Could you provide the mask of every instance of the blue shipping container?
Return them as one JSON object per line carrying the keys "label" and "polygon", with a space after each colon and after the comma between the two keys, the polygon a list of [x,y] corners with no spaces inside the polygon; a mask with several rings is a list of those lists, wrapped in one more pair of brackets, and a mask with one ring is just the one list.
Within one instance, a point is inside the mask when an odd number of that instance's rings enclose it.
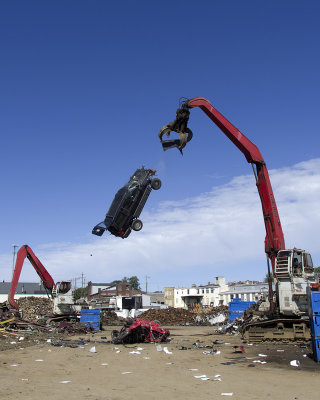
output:
{"label": "blue shipping container", "polygon": [[94,330],[100,330],[100,309],[81,309],[80,320],[80,322],[88,326],[90,326],[94,328]]}
{"label": "blue shipping container", "polygon": [[241,317],[244,315],[244,311],[252,306],[256,302],[245,301],[241,301],[241,299],[237,298],[231,302],[230,301],[228,305],[229,313],[229,318],[230,322],[233,322],[237,317]]}

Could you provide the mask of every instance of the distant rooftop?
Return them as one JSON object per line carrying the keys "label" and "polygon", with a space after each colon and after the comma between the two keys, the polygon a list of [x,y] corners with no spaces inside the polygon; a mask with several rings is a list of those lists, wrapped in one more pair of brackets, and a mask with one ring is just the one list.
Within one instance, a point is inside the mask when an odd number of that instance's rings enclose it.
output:
{"label": "distant rooftop", "polygon": [[[42,284],[34,282],[19,282],[17,286],[16,293],[17,294],[26,294],[30,295],[35,294],[33,295],[40,294],[46,294],[47,292]],[[10,289],[11,283],[12,282],[0,282],[0,294],[8,294]]]}

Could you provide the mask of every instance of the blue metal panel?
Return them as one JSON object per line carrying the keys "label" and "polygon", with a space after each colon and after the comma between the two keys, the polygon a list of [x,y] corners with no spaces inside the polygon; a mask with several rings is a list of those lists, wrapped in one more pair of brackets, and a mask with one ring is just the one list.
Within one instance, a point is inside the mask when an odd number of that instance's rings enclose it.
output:
{"label": "blue metal panel", "polygon": [[315,315],[310,318],[310,328],[312,337],[313,337],[316,339],[320,339],[320,317],[319,315]]}
{"label": "blue metal panel", "polygon": [[80,318],[80,322],[85,324],[85,325],[93,327],[95,330],[99,330],[100,328],[100,309],[82,309],[81,311]]}
{"label": "blue metal panel", "polygon": [[320,315],[320,292],[311,292],[311,302],[312,314],[315,315]]}
{"label": "blue metal panel", "polygon": [[320,340],[319,340],[312,338],[313,357],[315,361],[319,363],[320,361]]}
{"label": "blue metal panel", "polygon": [[251,307],[256,302],[245,301],[241,301],[241,299],[237,298],[231,302],[230,301],[228,306],[229,310],[229,316],[230,322],[232,322],[238,317],[244,316],[243,315],[245,310]]}

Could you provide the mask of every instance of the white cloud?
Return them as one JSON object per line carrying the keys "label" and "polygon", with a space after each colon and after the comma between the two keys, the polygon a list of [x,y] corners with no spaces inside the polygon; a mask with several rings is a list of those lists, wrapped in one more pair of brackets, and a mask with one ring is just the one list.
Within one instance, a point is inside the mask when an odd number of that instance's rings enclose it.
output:
{"label": "white cloud", "polygon": [[[228,280],[239,279],[261,279],[265,276],[266,266],[264,251],[264,241],[265,233],[260,201],[253,175],[237,176],[225,185],[214,187],[211,191],[192,198],[184,199],[180,201],[168,201],[161,203],[153,213],[145,209],[142,215],[144,226],[142,231],[138,233],[134,232],[125,240],[106,235],[101,238],[90,237],[86,243],[61,243],[43,244],[33,249],[55,280],[77,277],[84,271],[87,280],[108,282],[125,276],[138,275],[142,283],[146,275],[151,276],[150,283],[152,289],[161,289],[166,285],[180,285],[205,282],[216,276],[227,276]],[[319,266],[319,256],[317,231],[320,221],[320,210],[317,202],[320,197],[320,159],[314,159],[286,168],[269,171],[285,236],[287,248],[297,247],[306,249],[312,254],[315,264]],[[0,255],[0,266],[7,280],[11,277],[12,263],[12,255]],[[35,280],[37,276],[31,266],[24,269],[23,276],[24,280]]]}

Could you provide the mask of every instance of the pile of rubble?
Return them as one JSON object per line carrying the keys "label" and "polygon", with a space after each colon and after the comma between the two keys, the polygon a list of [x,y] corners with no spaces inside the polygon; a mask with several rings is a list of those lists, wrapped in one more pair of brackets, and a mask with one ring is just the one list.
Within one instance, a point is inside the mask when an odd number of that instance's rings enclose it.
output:
{"label": "pile of rubble", "polygon": [[138,318],[159,322],[160,324],[167,325],[184,325],[188,324],[195,325],[196,323],[196,314],[184,309],[178,308],[180,309],[171,308],[166,309],[162,309],[158,310],[150,309],[140,314]]}
{"label": "pile of rubble", "polygon": [[53,305],[52,301],[48,298],[42,298],[31,296],[33,297],[24,297],[17,300],[17,302],[21,315],[22,319],[30,321],[35,321],[39,319],[45,315],[51,315],[53,312]]}
{"label": "pile of rubble", "polygon": [[117,317],[119,316],[113,311],[101,310],[100,319],[102,325],[114,326],[121,325],[125,322],[125,319],[121,317]]}
{"label": "pile of rubble", "polygon": [[196,321],[198,324],[207,325],[219,325],[226,322],[228,318],[228,306],[219,306],[206,311],[206,312],[199,312],[196,317]]}

